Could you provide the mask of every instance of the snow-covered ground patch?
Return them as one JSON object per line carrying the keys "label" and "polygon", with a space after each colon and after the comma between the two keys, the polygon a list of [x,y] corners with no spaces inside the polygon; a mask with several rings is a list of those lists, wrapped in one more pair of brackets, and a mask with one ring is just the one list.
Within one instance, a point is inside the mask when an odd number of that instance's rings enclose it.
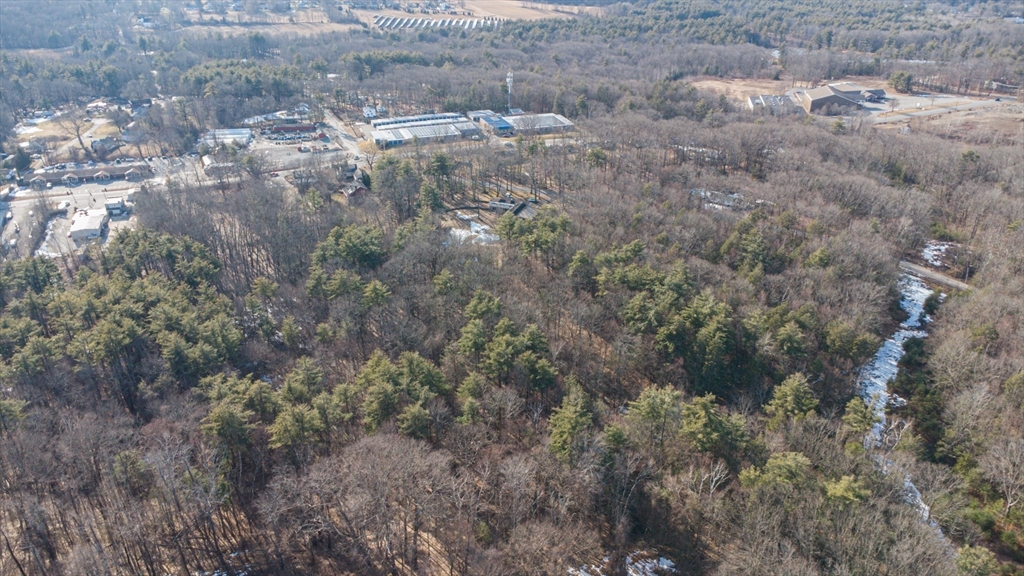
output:
{"label": "snow-covered ground patch", "polygon": [[486,245],[496,243],[500,240],[498,236],[490,232],[490,227],[486,225],[478,223],[474,221],[469,221],[470,229],[452,228],[450,234],[452,238],[461,243],[467,242]]}
{"label": "snow-covered ground patch", "polygon": [[[933,292],[918,277],[903,275],[899,283],[901,296],[900,307],[909,315],[890,339],[886,340],[871,361],[862,367],[858,377],[858,387],[861,396],[880,420],[865,437],[865,447],[881,446],[882,434],[886,427],[885,408],[889,405],[896,407],[907,405],[905,400],[888,391],[888,386],[898,375],[898,363],[905,352],[903,345],[908,339],[926,337],[928,333],[921,328],[931,320],[924,311],[924,303]],[[885,475],[894,472],[903,473],[905,502],[920,512],[923,519],[936,529],[941,536],[941,531],[930,515],[930,509],[923,501],[920,493],[909,475],[897,468],[895,464],[882,456],[877,456],[876,461]]]}
{"label": "snow-covered ground patch", "polygon": [[47,224],[45,231],[45,237],[39,247],[35,252],[34,257],[56,258],[62,256],[57,243],[59,238],[55,236],[55,230],[65,231],[67,227],[67,218],[62,216],[58,216],[51,219]]}
{"label": "snow-covered ground patch", "polygon": [[15,128],[15,133],[18,135],[23,135],[30,134],[43,131],[39,128],[34,126],[27,126],[23,124],[18,124]]}
{"label": "snow-covered ground patch", "polygon": [[924,301],[933,293],[921,280],[913,276],[904,275],[899,282],[901,296],[900,307],[910,316],[901,325],[899,330],[886,340],[870,362],[861,368],[858,378],[858,387],[861,397],[872,407],[874,414],[882,420],[872,429],[871,438],[874,442],[878,442],[885,427],[885,407],[891,403],[906,403],[901,399],[896,400],[888,391],[888,384],[894,380],[898,372],[898,363],[904,353],[903,344],[907,339],[924,337],[928,334],[919,328],[931,320],[924,312]]}
{"label": "snow-covered ground patch", "polygon": [[60,114],[56,114],[51,117],[45,117],[33,118],[24,120],[23,124],[35,125],[42,124],[47,122],[51,120],[51,118],[58,116]]}
{"label": "snow-covered ground patch", "polygon": [[941,268],[946,266],[944,261],[947,250],[955,244],[951,242],[942,242],[934,240],[930,240],[926,244],[922,251],[922,258],[932,266]]}
{"label": "snow-covered ground patch", "polygon": [[[625,560],[626,575],[631,576],[658,576],[670,574],[680,574],[673,562],[661,556],[657,556],[655,551],[635,551],[629,554]],[[611,572],[608,568],[609,558],[605,557],[602,562],[602,566],[587,565],[577,568],[568,569],[569,576],[605,576]]]}

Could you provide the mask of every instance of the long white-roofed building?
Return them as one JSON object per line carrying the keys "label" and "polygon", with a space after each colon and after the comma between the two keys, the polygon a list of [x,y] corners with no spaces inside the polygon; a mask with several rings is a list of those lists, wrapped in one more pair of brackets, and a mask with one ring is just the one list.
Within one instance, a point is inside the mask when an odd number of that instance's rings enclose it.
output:
{"label": "long white-roofed building", "polygon": [[565,132],[571,131],[575,129],[574,123],[561,115],[552,113],[546,113],[542,114],[529,114],[502,116],[502,119],[511,124],[516,133],[529,134],[545,134]]}
{"label": "long white-roofed building", "polygon": [[380,148],[388,148],[416,142],[424,143],[439,142],[447,142],[476,136],[480,134],[479,126],[460,114],[454,113],[441,113],[374,120],[371,124],[375,128],[371,133],[371,138]]}

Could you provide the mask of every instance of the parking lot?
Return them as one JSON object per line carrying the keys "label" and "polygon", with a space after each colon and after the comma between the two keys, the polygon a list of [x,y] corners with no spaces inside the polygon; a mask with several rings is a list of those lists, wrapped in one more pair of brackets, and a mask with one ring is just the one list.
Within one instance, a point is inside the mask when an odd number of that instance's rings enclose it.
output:
{"label": "parking lot", "polygon": [[[0,214],[3,226],[0,232],[0,254],[10,258],[26,257],[39,244],[36,254],[47,256],[66,254],[83,249],[66,237],[75,211],[102,207],[107,200],[123,197],[128,190],[164,184],[169,176],[193,175],[200,181],[210,180],[203,174],[198,153],[191,153],[180,156],[126,157],[106,162],[59,163],[35,168],[49,172],[132,165],[146,165],[154,172],[149,180],[142,182],[116,180],[103,184],[92,182],[70,186],[54,183],[45,190],[36,190],[25,187],[18,188],[6,201],[0,201]],[[343,160],[361,161],[357,139],[350,136],[337,118],[330,114],[315,132],[296,134],[264,134],[258,132],[248,151],[265,155],[269,171],[276,173],[297,169],[317,160],[336,162]],[[111,233],[134,224],[136,218],[132,215],[111,218],[109,228]]]}
{"label": "parking lot", "polygon": [[880,124],[902,122],[915,118],[966,110],[977,110],[996,106],[1009,98],[996,96],[988,98],[970,98],[962,96],[935,93],[901,94],[886,92],[887,100],[880,102],[863,102],[864,110],[868,112],[875,123]]}
{"label": "parking lot", "polygon": [[[106,163],[65,163],[43,167],[48,172],[110,166],[137,165],[147,165],[154,173],[149,181],[135,182],[116,180],[106,183],[91,182],[70,186],[55,184],[44,190],[34,190],[27,187],[18,188],[6,201],[0,203],[0,213],[3,217],[3,227],[0,233],[0,245],[6,253],[6,258],[18,258],[28,256],[41,238],[50,235],[48,239],[40,249],[39,255],[67,254],[83,247],[77,246],[66,237],[72,216],[76,211],[102,208],[106,201],[125,196],[128,191],[163,182],[166,176],[193,165],[192,160],[187,156],[180,158],[168,157],[128,158]],[[128,216],[111,220],[110,230],[116,230],[135,223]]]}
{"label": "parking lot", "polygon": [[[43,191],[24,189],[18,191],[6,202],[0,205],[0,210],[6,219],[0,238],[7,249],[7,258],[26,257],[36,244],[38,239],[49,234],[50,238],[41,249],[40,255],[54,255],[59,252],[67,254],[81,248],[66,238],[72,216],[76,211],[103,208],[106,201],[125,197],[129,189],[141,189],[140,183],[120,181],[104,185],[92,183],[69,187],[61,186]],[[110,230],[118,228],[112,218]],[[129,221],[128,217],[122,217],[126,225]],[[52,224],[46,219],[53,215]]]}

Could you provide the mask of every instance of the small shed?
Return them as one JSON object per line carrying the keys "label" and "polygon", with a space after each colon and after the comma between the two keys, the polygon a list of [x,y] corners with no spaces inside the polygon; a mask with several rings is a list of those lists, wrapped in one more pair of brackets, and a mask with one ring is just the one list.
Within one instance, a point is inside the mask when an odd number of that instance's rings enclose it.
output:
{"label": "small shed", "polygon": [[109,215],[117,216],[126,210],[126,207],[123,198],[119,197],[117,198],[109,199],[104,202],[104,208]]}

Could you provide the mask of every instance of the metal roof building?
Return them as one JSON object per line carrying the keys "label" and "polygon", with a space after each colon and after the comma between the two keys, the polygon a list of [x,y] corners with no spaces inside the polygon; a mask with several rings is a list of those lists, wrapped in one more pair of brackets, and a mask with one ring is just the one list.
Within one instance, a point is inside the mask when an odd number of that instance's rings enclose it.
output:
{"label": "metal roof building", "polygon": [[463,118],[462,121],[442,124],[425,124],[421,123],[373,131],[370,136],[379,147],[386,148],[403,145],[417,141],[423,143],[453,141],[460,138],[472,136],[479,133],[479,127]]}
{"label": "metal roof building", "polygon": [[488,130],[496,135],[501,136],[510,135],[514,130],[513,125],[503,118],[499,116],[488,116],[481,119]]}
{"label": "metal roof building", "polygon": [[457,113],[437,113],[433,114],[427,114],[372,120],[371,125],[376,129],[412,124],[421,124],[426,122],[443,123],[449,123],[454,121],[465,120],[465,117]]}
{"label": "metal roof building", "polygon": [[574,124],[562,115],[550,113],[544,114],[528,114],[512,116],[502,116],[502,119],[511,124],[516,132],[531,134],[546,134],[550,133],[570,131],[574,129]]}
{"label": "metal roof building", "polygon": [[454,113],[444,113],[378,120],[372,123],[376,129],[372,131],[371,137],[378,146],[384,148],[398,146],[416,141],[424,143],[455,140],[475,136],[480,133],[480,128],[475,124],[462,115]]}
{"label": "metal roof building", "polygon": [[199,143],[212,148],[222,145],[231,144],[244,146],[248,146],[253,140],[253,134],[251,129],[245,128],[240,129],[221,129],[211,130],[202,136]]}

